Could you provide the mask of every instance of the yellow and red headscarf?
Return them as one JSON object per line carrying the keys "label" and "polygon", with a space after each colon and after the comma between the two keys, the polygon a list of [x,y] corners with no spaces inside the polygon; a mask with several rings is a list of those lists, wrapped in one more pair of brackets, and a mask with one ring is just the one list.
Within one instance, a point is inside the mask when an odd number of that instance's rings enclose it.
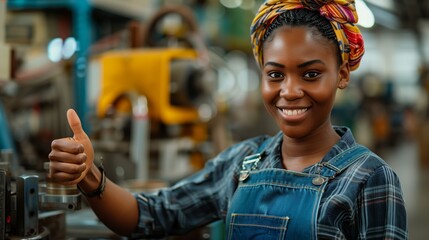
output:
{"label": "yellow and red headscarf", "polygon": [[343,62],[347,60],[351,70],[357,69],[364,52],[364,44],[362,36],[359,29],[356,25],[358,18],[353,0],[266,0],[261,6],[252,23],[251,30],[251,41],[253,49],[253,53],[260,66],[262,65],[262,40],[269,25],[281,14],[286,11],[294,9],[303,8],[319,11],[321,15],[329,20],[335,33],[339,46],[339,48]]}

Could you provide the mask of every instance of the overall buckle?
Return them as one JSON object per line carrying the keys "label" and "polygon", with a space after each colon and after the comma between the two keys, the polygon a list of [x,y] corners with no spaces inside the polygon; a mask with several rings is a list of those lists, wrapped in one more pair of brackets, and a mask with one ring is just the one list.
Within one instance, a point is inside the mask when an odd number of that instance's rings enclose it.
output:
{"label": "overall buckle", "polygon": [[240,181],[244,181],[249,177],[250,173],[250,171],[257,169],[259,161],[261,160],[261,154],[259,153],[255,153],[257,154],[250,155],[245,157],[242,163],[242,169],[240,172],[239,182]]}

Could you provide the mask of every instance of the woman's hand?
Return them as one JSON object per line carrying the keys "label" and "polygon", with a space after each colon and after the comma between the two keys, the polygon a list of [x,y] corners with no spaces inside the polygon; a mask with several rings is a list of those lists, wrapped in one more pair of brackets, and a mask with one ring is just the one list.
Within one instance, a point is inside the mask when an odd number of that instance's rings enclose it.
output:
{"label": "woman's hand", "polygon": [[89,138],[82,128],[81,122],[77,114],[74,110],[70,109],[67,112],[67,119],[70,127],[74,135],[73,137],[57,139],[53,140],[51,146],[51,151],[48,157],[50,161],[49,177],[53,182],[68,185],[79,183],[85,176],[93,163],[94,157],[94,153],[92,144]]}

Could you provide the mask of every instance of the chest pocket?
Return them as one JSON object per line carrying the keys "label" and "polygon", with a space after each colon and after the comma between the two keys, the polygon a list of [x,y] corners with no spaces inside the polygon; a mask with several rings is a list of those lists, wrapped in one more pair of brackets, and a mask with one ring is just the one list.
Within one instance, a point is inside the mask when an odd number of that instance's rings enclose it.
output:
{"label": "chest pocket", "polygon": [[[231,219],[229,228],[228,237],[227,239],[256,239],[273,240],[284,239],[289,221],[289,217],[282,217],[272,216],[257,214],[241,214],[235,213],[231,215]],[[239,238],[233,236],[240,236]]]}

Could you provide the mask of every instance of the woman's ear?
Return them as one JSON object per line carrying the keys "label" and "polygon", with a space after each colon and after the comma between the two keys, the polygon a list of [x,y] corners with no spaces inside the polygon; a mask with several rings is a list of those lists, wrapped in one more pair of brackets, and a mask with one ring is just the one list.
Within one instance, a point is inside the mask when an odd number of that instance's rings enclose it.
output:
{"label": "woman's ear", "polygon": [[347,87],[349,83],[350,77],[350,67],[348,63],[348,61],[344,61],[339,68],[339,73],[338,71],[339,76],[338,87],[339,89],[343,89],[347,88]]}

